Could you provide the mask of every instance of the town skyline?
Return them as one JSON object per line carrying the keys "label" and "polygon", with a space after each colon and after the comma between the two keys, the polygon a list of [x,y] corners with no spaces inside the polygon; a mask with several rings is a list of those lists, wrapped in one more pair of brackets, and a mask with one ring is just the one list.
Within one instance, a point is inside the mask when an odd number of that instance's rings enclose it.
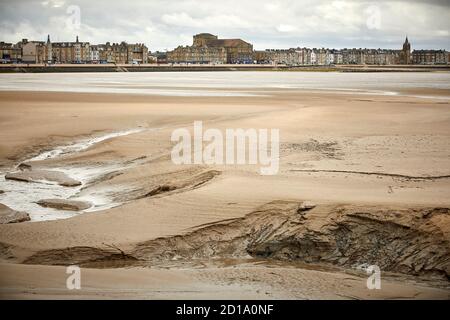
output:
{"label": "town skyline", "polygon": [[[81,35],[75,34],[72,38],[59,40],[51,34],[47,33],[43,38],[31,38],[23,36],[11,41],[6,41],[7,37],[0,38],[0,42],[7,43],[16,44],[23,40],[26,40],[36,42],[46,42],[50,37],[52,42],[57,43],[69,43],[78,41],[77,39],[81,39],[80,42],[90,43],[94,45],[103,44],[112,44],[129,43],[142,44],[146,46],[150,52],[166,52],[171,51],[181,46],[190,46],[192,42],[192,37],[194,34],[190,36],[190,40],[186,43],[177,44],[170,48],[166,48],[162,50],[158,49],[152,49],[151,44],[153,42],[143,41],[143,40],[134,42],[127,39],[123,39],[116,41],[109,40],[102,42],[94,42],[82,37]],[[411,50],[441,50],[450,51],[445,46],[429,48],[420,47],[413,44],[415,39],[415,38],[405,33],[406,34],[399,38],[397,42],[390,47],[380,47],[346,46],[342,47],[322,46],[318,46],[314,47],[301,44],[295,44],[285,47],[272,47],[262,48],[248,39],[244,39],[252,44],[254,50],[262,51],[265,50],[282,50],[300,48],[323,49],[332,49],[336,50],[351,49],[368,49],[375,50],[379,49],[390,50],[395,50],[399,49],[399,43],[405,40],[405,38],[410,40],[411,46]],[[223,38],[238,39],[242,39],[242,37],[238,35],[234,37],[225,37]],[[211,32],[206,32],[209,34],[217,35],[217,33]],[[199,32],[198,34],[206,33],[205,32]]]}
{"label": "town skyline", "polygon": [[[372,2],[348,0],[344,1],[249,1],[245,3],[233,0],[226,3],[214,1],[202,2],[194,0],[185,2],[177,1],[163,2],[156,0],[148,2],[138,1],[128,4],[92,4],[86,1],[45,0],[47,1],[31,1],[9,2],[3,6],[0,16],[0,32],[3,36],[3,41],[12,42],[19,38],[44,39],[50,31],[54,42],[72,41],[75,35],[90,43],[120,42],[124,40],[131,43],[144,42],[153,51],[171,50],[179,45],[190,45],[192,35],[207,31],[228,38],[242,38],[254,44],[257,51],[269,48],[278,49],[301,46],[315,48],[378,48],[395,49],[407,34],[417,49],[450,49],[450,6],[447,1],[384,1]],[[108,15],[104,14],[102,7],[108,7]],[[127,18],[133,15],[133,21]]]}
{"label": "town skyline", "polygon": [[239,38],[221,38],[217,35],[203,32],[193,35],[192,45],[180,45],[172,50],[163,52],[157,51],[152,53],[144,43],[128,43],[124,41],[119,43],[109,42],[98,44],[80,40],[77,35],[75,41],[53,42],[48,34],[46,41],[40,41],[24,39],[16,43],[0,42],[0,57],[1,63],[51,64],[56,63],[84,63],[145,64],[149,63],[166,64],[265,64],[294,66],[307,65],[343,65],[347,64],[368,65],[407,65],[411,64],[438,65],[448,64],[450,60],[450,53],[445,50],[412,50],[407,35],[401,49],[343,48],[345,49],[298,47],[294,48],[255,50],[253,44]]}

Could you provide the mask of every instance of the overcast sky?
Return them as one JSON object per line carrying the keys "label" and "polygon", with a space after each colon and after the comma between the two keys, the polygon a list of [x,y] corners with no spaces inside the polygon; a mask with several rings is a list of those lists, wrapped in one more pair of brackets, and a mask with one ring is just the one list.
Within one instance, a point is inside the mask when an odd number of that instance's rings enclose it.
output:
{"label": "overcast sky", "polygon": [[432,48],[450,50],[450,0],[412,1],[361,1],[353,0],[335,1],[313,0],[219,0],[132,0],[128,1],[100,0],[43,0],[39,1],[25,0],[0,0],[0,41],[16,42],[23,38],[34,40],[45,40],[49,33],[53,41],[73,41],[78,34],[81,41],[88,41],[92,43],[117,42],[144,42],[152,51],[170,49],[180,45],[191,45],[193,33],[207,32],[215,34],[222,38],[241,38],[252,43],[255,49],[301,47],[318,47],[341,48],[348,47],[389,48],[396,49],[400,48],[407,34],[414,50]]}

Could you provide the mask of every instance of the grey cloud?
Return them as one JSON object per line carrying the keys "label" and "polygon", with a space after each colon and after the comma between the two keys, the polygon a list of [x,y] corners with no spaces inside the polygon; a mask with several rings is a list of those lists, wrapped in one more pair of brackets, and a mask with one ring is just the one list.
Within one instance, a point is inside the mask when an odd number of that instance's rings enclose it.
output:
{"label": "grey cloud", "polygon": [[[201,0],[173,0],[169,1],[157,0],[146,1],[138,0],[118,3],[102,0],[95,1],[73,0],[9,1],[1,2],[0,19],[0,34],[3,41],[17,41],[24,38],[45,40],[47,34],[51,34],[53,40],[73,40],[77,34],[82,40],[97,43],[108,41],[116,42],[124,40],[131,42],[144,42],[153,50],[171,49],[181,44],[186,45],[191,43],[192,35],[199,32],[210,32],[223,37],[240,37],[253,43],[256,49],[294,47],[298,46],[319,47],[368,47],[399,48],[407,33],[414,48],[439,48],[450,49],[450,4],[449,0],[420,1],[364,1],[348,0],[336,1],[314,0],[270,0],[231,0],[227,1]],[[67,27],[67,8],[72,5],[78,6],[81,11],[81,24],[79,29]]]}

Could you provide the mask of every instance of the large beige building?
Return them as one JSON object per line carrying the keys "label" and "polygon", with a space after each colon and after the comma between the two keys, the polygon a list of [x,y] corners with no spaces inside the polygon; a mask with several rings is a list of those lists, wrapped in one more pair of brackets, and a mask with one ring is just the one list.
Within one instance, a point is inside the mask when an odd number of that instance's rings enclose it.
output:
{"label": "large beige building", "polygon": [[89,42],[80,42],[77,35],[75,42],[59,42],[51,43],[48,39],[47,44],[51,46],[52,54],[52,61],[56,63],[81,63],[90,62],[90,46]]}
{"label": "large beige building", "polygon": [[147,63],[148,61],[148,48],[142,43],[138,43],[134,44],[127,44],[127,52],[128,50],[127,57],[127,63],[131,64],[132,63]]}
{"label": "large beige building", "polygon": [[227,63],[227,54],[226,49],[222,47],[218,48],[201,47],[189,46],[184,47],[180,46],[175,49],[167,54],[168,61],[172,63],[177,63],[210,64],[222,64]]}
{"label": "large beige building", "polygon": [[22,49],[22,62],[27,63],[47,63],[50,51],[45,42],[37,41],[26,41],[21,45]]}
{"label": "large beige building", "polygon": [[99,61],[104,62],[121,64],[144,63],[148,63],[148,48],[143,44],[127,44],[126,42],[116,43],[112,44],[108,42],[105,44],[96,45],[93,50],[97,51],[91,53],[98,56]]}
{"label": "large beige building", "polygon": [[236,64],[247,63],[253,63],[253,46],[241,39],[220,39],[215,35],[207,33],[202,33],[193,36],[193,45],[184,47],[181,46],[168,53],[168,62],[175,63],[211,63],[215,64],[228,63]]}

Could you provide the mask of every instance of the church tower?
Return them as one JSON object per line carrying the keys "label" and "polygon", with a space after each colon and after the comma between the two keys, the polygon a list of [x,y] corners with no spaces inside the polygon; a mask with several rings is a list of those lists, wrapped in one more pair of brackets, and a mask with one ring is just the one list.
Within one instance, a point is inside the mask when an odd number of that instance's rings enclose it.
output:
{"label": "church tower", "polygon": [[409,42],[407,35],[404,43],[402,51],[402,63],[406,64],[410,64],[411,62],[411,46]]}
{"label": "church tower", "polygon": [[47,55],[46,56],[47,60],[46,63],[52,63],[53,61],[53,57],[52,44],[50,40],[50,35],[48,35],[46,45],[46,51]]}

